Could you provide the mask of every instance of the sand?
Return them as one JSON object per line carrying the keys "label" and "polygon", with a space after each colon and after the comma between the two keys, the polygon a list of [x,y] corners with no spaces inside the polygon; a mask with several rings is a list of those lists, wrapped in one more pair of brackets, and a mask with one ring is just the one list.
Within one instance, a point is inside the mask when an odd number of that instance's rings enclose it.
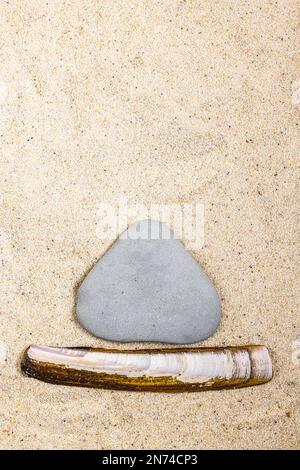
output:
{"label": "sand", "polygon": [[[299,49],[297,30],[299,4],[296,0],[262,1],[124,1],[49,1],[18,0],[1,3],[0,89],[1,125],[0,196],[0,357],[1,369],[0,414],[0,449],[276,449],[300,447],[299,418],[300,335],[297,251],[299,247],[298,128],[300,98]],[[270,347],[274,364],[274,379],[266,385],[240,390],[172,395],[160,395],[62,387],[46,384],[22,376],[19,363],[23,350],[32,343],[66,346],[113,346],[90,335],[81,328],[74,316],[75,287],[111,243],[99,237],[99,203],[118,204],[121,193],[130,204],[203,203],[205,210],[204,247],[191,252],[211,277],[222,298],[222,321],[217,333],[202,345],[211,346],[261,343]]]}

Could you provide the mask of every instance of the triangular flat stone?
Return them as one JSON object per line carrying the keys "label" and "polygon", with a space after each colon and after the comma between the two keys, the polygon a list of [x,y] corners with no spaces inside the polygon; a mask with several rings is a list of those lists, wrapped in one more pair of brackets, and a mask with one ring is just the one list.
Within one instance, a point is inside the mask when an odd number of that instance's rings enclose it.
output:
{"label": "triangular flat stone", "polygon": [[[173,343],[193,343],[207,338],[213,334],[220,321],[220,303],[218,295],[210,280],[204,271],[186,250],[180,241],[174,238],[174,234],[161,222],[145,220],[132,225],[103,256],[85,278],[78,290],[77,309],[77,317],[82,326],[95,336],[116,341],[149,341]],[[152,237],[149,236],[148,229],[152,229]],[[161,235],[153,239],[155,233]],[[142,233],[144,237],[138,238]]]}

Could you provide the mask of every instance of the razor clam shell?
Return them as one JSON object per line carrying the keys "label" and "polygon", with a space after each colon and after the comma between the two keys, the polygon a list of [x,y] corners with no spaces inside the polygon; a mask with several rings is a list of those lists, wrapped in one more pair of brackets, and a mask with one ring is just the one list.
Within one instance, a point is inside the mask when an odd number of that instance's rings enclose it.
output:
{"label": "razor clam shell", "polygon": [[196,348],[125,350],[82,348],[60,348],[37,345],[31,345],[25,353],[21,367],[24,374],[37,379],[55,384],[124,390],[129,390],[163,392],[201,391],[228,388],[238,388],[262,384],[272,379],[272,364],[268,349],[264,346],[257,345],[238,347],[214,348]]}

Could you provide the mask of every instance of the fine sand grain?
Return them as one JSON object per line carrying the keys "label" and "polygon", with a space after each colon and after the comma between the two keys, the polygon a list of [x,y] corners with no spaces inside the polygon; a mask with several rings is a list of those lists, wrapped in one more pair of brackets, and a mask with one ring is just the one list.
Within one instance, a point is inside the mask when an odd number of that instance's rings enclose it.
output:
{"label": "fine sand grain", "polygon": [[[220,0],[164,0],[160,1],[94,0],[14,0],[0,5],[0,125],[1,129],[0,192],[0,448],[17,449],[209,449],[266,449],[299,448],[300,334],[297,253],[299,246],[299,155],[298,126],[300,99],[299,44],[297,31],[299,4],[297,0]],[[205,208],[205,246],[191,253],[212,279],[222,298],[222,321],[217,333],[202,345],[215,346],[261,343],[271,348],[275,377],[267,385],[241,390],[174,395],[119,392],[54,386],[21,376],[20,365],[21,352],[32,342],[58,346],[116,346],[88,335],[77,322],[74,313],[75,287],[111,243],[97,236],[100,221],[97,212],[101,202],[117,206],[122,194],[129,204],[203,203]]]}

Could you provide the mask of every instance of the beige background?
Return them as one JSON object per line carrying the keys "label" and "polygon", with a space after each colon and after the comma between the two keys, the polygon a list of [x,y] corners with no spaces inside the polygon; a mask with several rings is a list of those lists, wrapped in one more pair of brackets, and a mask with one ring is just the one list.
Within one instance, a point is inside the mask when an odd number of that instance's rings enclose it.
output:
{"label": "beige background", "polygon": [[[298,129],[300,94],[298,23],[299,3],[293,0],[151,1],[18,0],[1,3],[0,68],[1,183],[0,236],[1,243],[0,312],[0,447],[9,449],[106,448],[110,449],[300,448],[299,364],[292,355],[297,349],[296,339],[300,336],[297,252],[299,248]],[[51,386],[22,376],[19,366],[22,350],[34,341],[51,345],[112,345],[88,335],[77,323],[74,316],[74,291],[77,283],[110,244],[96,237],[98,204],[108,202],[117,205],[121,192],[131,204],[202,202],[205,206],[205,247],[192,253],[208,272],[222,296],[222,323],[217,333],[204,345],[263,343],[271,348],[275,370],[275,380],[264,386],[244,390],[173,395],[130,393]]]}

